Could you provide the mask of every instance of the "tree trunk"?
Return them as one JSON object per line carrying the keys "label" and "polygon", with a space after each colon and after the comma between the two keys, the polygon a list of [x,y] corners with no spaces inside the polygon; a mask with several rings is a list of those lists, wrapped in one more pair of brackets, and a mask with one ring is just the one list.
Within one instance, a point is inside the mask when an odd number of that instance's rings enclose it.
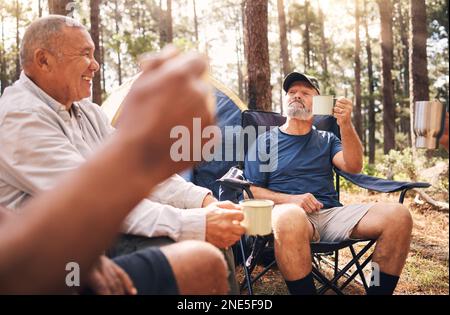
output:
{"label": "tree trunk", "polygon": [[137,6],[136,13],[136,20],[137,30],[138,30],[140,35],[143,36],[145,36],[145,28],[143,25],[141,16],[143,11],[143,9],[140,3],[136,3],[136,8]]}
{"label": "tree trunk", "polygon": [[166,14],[167,16],[166,20],[167,34],[167,43],[171,43],[173,42],[173,38],[172,13],[172,0],[167,0],[167,10]]}
{"label": "tree trunk", "polygon": [[393,54],[392,14],[392,2],[389,0],[377,0],[380,12],[381,28],[381,50],[382,72],[383,115],[384,147],[384,153],[387,154],[391,149],[395,149],[395,109],[392,80]]}
{"label": "tree trunk", "polygon": [[71,2],[73,2],[73,0],[48,0],[49,13],[51,14],[66,15],[70,12],[69,7],[66,6]]}
{"label": "tree trunk", "polygon": [[[427,67],[427,57],[426,48],[427,34],[426,9],[425,0],[411,0],[410,5],[410,76],[410,113],[412,118],[415,115],[414,110],[414,105],[416,101],[422,101],[429,100],[429,83]],[[411,133],[412,143],[415,144],[414,123],[414,119],[411,118]],[[414,144],[412,147],[415,148]]]}
{"label": "tree trunk", "polygon": [[292,70],[289,58],[287,39],[286,26],[286,22],[284,6],[284,0],[277,0],[278,18],[279,29],[280,39],[280,54],[282,63],[283,75],[286,76]]}
{"label": "tree trunk", "polygon": [[247,0],[242,0],[241,5],[242,26],[243,42],[244,56],[243,79],[243,97],[244,95],[243,101],[248,104],[249,95],[248,76],[248,67],[247,63],[248,57],[248,38],[247,23],[246,19],[245,10]]}
{"label": "tree trunk", "polygon": [[240,53],[238,45],[238,43],[236,43],[236,48],[237,66],[238,85],[238,94],[240,99],[243,99],[243,80],[242,67],[242,63],[240,59]]}
{"label": "tree trunk", "polygon": [[241,35],[241,30],[238,24],[235,31],[236,33],[236,37],[237,39],[235,43],[236,60],[237,66],[238,87],[238,94],[240,99],[243,100],[244,96],[243,84],[244,84],[242,69],[243,65],[242,58],[241,46],[242,42]]}
{"label": "tree trunk", "polygon": [[400,32],[400,37],[401,41],[403,62],[402,65],[402,76],[403,94],[408,97],[409,94],[409,53],[408,30],[409,26],[407,21],[408,16],[405,17],[404,12],[402,6],[402,2],[400,2],[398,7],[400,23],[401,27]]}
{"label": "tree trunk", "polygon": [[105,69],[105,51],[104,46],[105,48],[104,41],[104,36],[103,27],[101,23],[100,24],[100,30],[99,28],[100,36],[100,42],[101,58],[100,58],[102,62],[100,64],[101,70],[101,76],[100,74],[102,85],[102,93],[105,93],[106,95],[106,88]]}
{"label": "tree trunk", "polygon": [[375,115],[374,92],[375,86],[374,88],[373,68],[371,46],[370,39],[368,29],[367,15],[367,11],[366,6],[367,2],[365,1],[364,3],[366,15],[365,23],[366,49],[367,58],[368,78],[369,97],[368,116],[368,129],[369,133],[368,137],[369,153],[369,164],[375,164],[375,127]]}
{"label": "tree trunk", "polygon": [[195,37],[196,46],[198,47],[199,40],[198,31],[198,22],[196,10],[196,0],[192,0],[193,4],[194,21]]}
{"label": "tree trunk", "polygon": [[309,0],[305,0],[305,6],[304,4],[305,14],[305,29],[303,35],[303,40],[304,60],[304,65],[305,71],[306,71],[311,68],[311,57],[310,36],[310,27],[309,6]]}
{"label": "tree trunk", "polygon": [[368,146],[367,127],[368,123],[367,119],[367,115],[362,115],[363,121],[363,131],[362,136],[363,148],[363,152],[364,156],[368,156]]}
{"label": "tree trunk", "polygon": [[[287,22],[287,36],[288,46],[289,56],[289,60],[293,61],[293,53],[292,36],[292,27],[291,22],[289,19]],[[291,67],[294,69],[297,67],[295,66]]]}
{"label": "tree trunk", "polygon": [[3,12],[0,12],[1,16],[1,37],[0,58],[0,94],[3,94],[3,92],[7,85],[6,70],[6,52],[4,49],[5,45],[4,26],[4,19]]}
{"label": "tree trunk", "polygon": [[160,48],[163,48],[167,43],[171,43],[173,41],[172,20],[172,9],[171,11],[172,1],[170,0],[166,0],[166,10],[163,10],[162,3],[162,1],[160,0],[160,6],[159,4],[160,9],[159,22]]}
{"label": "tree trunk", "polygon": [[[100,23],[100,10],[99,8],[101,0],[90,0],[90,10],[91,36],[95,46],[94,57],[100,66],[103,62],[101,58],[100,39],[99,29]],[[101,71],[98,71],[95,75],[93,79],[92,98],[94,103],[101,105],[102,103],[101,75]]]}
{"label": "tree trunk", "polygon": [[354,118],[355,128],[358,135],[361,140],[363,137],[363,130],[361,108],[361,64],[360,55],[361,47],[359,34],[360,30],[360,17],[359,0],[355,0],[355,47],[354,58],[355,66],[354,70],[355,78],[355,97]]}
{"label": "tree trunk", "polygon": [[322,67],[323,71],[327,76],[328,74],[327,55],[327,44],[325,36],[324,25],[324,17],[322,9],[319,6],[319,13],[320,29],[321,33],[320,34],[321,38],[321,42],[322,62]]}
{"label": "tree trunk", "polygon": [[166,30],[167,32],[166,25],[166,15],[164,10],[163,9],[162,4],[162,0],[160,0],[159,3],[159,13],[158,17],[159,21],[158,20],[159,28],[159,40],[160,48],[162,49],[165,45],[167,42],[167,37]]}
{"label": "tree trunk", "polygon": [[39,18],[42,17],[42,5],[41,0],[38,0],[38,16]]}
{"label": "tree trunk", "polygon": [[[401,54],[402,58],[401,70],[400,71],[401,75],[402,93],[403,99],[401,103],[402,109],[406,109],[409,111],[410,102],[407,100],[409,95],[409,54],[408,31],[408,23],[407,18],[405,18],[404,12],[402,7],[404,2],[398,2],[398,15],[400,27]],[[408,142],[410,147],[412,143],[411,140],[410,115],[406,116],[402,110],[402,115],[400,120],[401,130],[402,132],[407,134]]]}
{"label": "tree trunk", "polygon": [[242,0],[241,5],[242,22],[243,32],[244,56],[246,61],[248,58],[248,32],[247,21],[245,13],[245,9],[247,2],[247,0]]}
{"label": "tree trunk", "polygon": [[15,9],[16,29],[16,56],[15,75],[15,79],[14,81],[19,79],[21,70],[20,61],[20,56],[19,52],[20,48],[20,35],[19,31],[20,11],[20,7],[19,2],[20,1],[16,0],[15,5]]}
{"label": "tree trunk", "polygon": [[248,72],[248,76],[249,108],[254,109],[266,110],[271,110],[271,99],[270,70],[268,44],[268,0],[247,0],[245,6],[245,15],[247,30],[248,54],[247,62]]}
{"label": "tree trunk", "polygon": [[[121,59],[121,55],[120,42],[117,43],[117,68],[118,82],[120,86],[122,83],[122,76]],[[115,14],[115,29],[116,35],[119,35],[119,30],[120,32],[119,25],[119,21],[120,17],[118,5],[118,0],[115,0],[115,8],[114,6]]]}
{"label": "tree trunk", "polygon": [[280,114],[283,115],[283,90],[282,85],[284,77],[282,69],[280,67],[280,74],[279,83],[280,87],[279,92],[279,98],[280,110]]}

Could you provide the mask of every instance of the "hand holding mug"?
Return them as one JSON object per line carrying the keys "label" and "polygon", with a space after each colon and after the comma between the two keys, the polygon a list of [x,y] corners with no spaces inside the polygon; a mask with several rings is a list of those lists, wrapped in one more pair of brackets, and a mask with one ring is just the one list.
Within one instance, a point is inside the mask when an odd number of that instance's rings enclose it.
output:
{"label": "hand holding mug", "polygon": [[244,218],[244,213],[240,210],[235,209],[239,207],[229,202],[219,202],[211,204],[207,207],[208,211],[206,218],[206,233],[205,240],[219,248],[226,248],[234,244],[240,239],[241,235],[245,233],[245,228],[239,224]]}
{"label": "hand holding mug", "polygon": [[342,128],[342,127],[347,126],[351,124],[351,118],[353,107],[351,100],[342,97],[338,99],[337,98],[336,104],[334,108],[334,116],[337,120],[338,125]]}

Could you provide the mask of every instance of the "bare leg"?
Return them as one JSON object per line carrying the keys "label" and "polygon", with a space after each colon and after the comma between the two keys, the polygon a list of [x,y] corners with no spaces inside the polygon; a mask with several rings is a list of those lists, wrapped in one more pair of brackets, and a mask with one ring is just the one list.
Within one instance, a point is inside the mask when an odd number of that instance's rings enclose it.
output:
{"label": "bare leg", "polygon": [[372,261],[377,263],[383,273],[395,276],[399,276],[404,266],[409,250],[411,239],[412,226],[413,224],[411,215],[406,207],[400,204],[390,203],[378,203],[370,209],[353,230],[351,236],[353,238],[370,238],[377,239],[377,241]]}
{"label": "bare leg", "polygon": [[306,214],[303,209],[293,204],[276,205],[272,214],[272,222],[274,234],[275,255],[278,266],[285,280],[290,281],[297,280],[303,278],[311,272],[312,268],[310,246],[310,242],[312,239],[314,230],[312,225],[309,221]]}
{"label": "bare leg", "polygon": [[179,288],[180,294],[190,294],[194,295],[205,294],[226,294],[228,291],[227,272],[227,266],[222,253],[214,246],[206,242],[194,241],[186,241],[167,246],[161,247],[161,251],[165,254],[173,270]]}

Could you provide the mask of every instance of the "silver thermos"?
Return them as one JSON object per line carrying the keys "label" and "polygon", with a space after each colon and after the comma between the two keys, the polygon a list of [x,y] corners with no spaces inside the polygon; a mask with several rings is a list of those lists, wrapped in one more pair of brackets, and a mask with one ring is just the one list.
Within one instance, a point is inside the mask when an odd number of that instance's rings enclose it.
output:
{"label": "silver thermos", "polygon": [[414,128],[414,132],[416,136],[416,141],[415,145],[417,148],[438,149],[439,140],[444,130],[445,109],[444,105],[438,100],[433,100],[429,101],[419,101],[415,102]]}

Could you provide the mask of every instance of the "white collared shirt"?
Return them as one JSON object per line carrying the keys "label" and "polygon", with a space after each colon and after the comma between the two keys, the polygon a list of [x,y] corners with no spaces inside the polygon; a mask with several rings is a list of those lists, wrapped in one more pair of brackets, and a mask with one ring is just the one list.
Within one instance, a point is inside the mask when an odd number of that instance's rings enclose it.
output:
{"label": "white collared shirt", "polygon": [[[107,118],[99,106],[86,99],[73,104],[69,113],[66,108],[48,95],[34,83],[22,72],[19,80],[5,90],[0,100],[0,204],[18,212],[25,201],[39,191],[53,188],[61,175],[76,168],[92,154],[114,131]],[[142,201],[130,214],[123,223],[123,232],[150,237],[157,236],[167,236],[177,241],[187,239],[205,240],[206,212],[201,207],[205,196],[210,193],[209,189],[193,185],[177,175],[174,175],[159,185],[149,198]]]}

